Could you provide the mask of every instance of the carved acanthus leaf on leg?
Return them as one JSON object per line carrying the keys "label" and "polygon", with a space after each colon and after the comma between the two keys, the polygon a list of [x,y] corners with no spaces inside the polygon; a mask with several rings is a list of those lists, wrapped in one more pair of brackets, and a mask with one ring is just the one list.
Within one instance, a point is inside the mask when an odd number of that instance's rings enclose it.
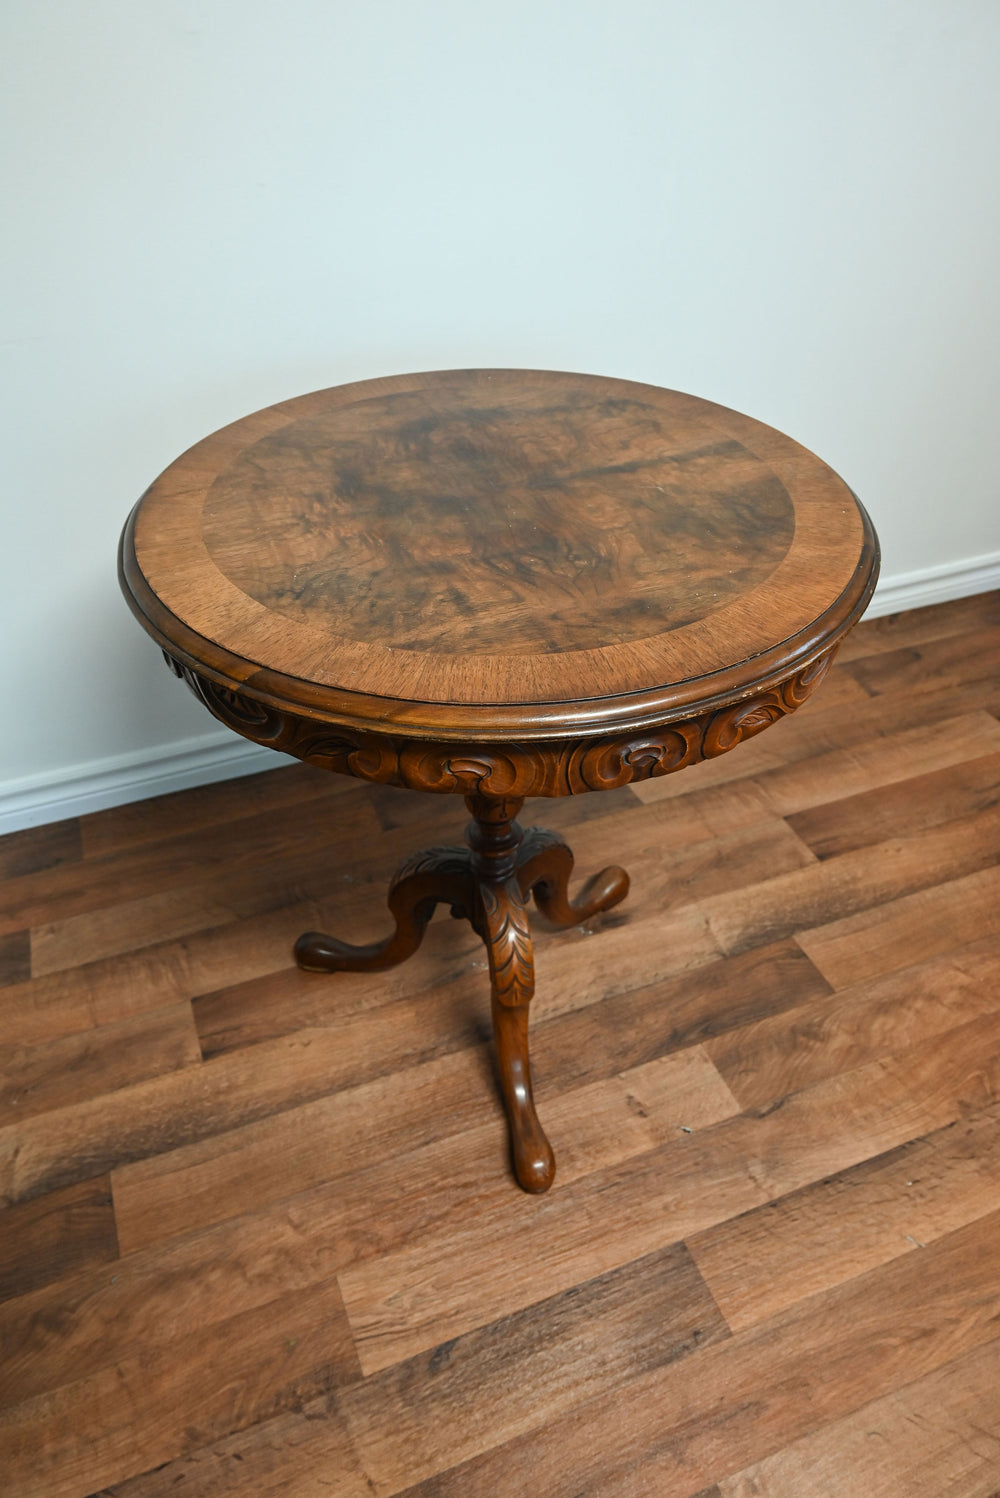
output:
{"label": "carved acanthus leaf on leg", "polygon": [[483,934],[488,948],[491,979],[500,1003],[510,1006],[529,1003],[534,991],[534,974],[532,940],[528,924],[527,907],[517,879],[512,877],[502,886],[481,885],[479,890],[483,913]]}

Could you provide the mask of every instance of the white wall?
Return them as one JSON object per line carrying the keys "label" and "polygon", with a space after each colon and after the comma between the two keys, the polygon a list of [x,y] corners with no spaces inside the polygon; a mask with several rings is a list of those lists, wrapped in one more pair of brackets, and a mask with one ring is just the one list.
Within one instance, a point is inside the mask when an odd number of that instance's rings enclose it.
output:
{"label": "white wall", "polygon": [[143,764],[217,743],[220,734],[168,674],[119,597],[113,571],[116,536],[132,502],[169,459],[207,432],[266,403],[327,384],[412,369],[485,364],[581,369],[677,386],[735,406],[790,432],[838,468],[865,499],[883,536],[885,578],[1000,581],[1000,521],[994,435],[1000,403],[1000,3],[990,0],[330,0],[8,0],[0,41],[9,304],[5,314],[3,635],[5,684],[0,789],[24,821],[60,813],[45,787],[75,793],[106,771],[105,799],[140,793]]}

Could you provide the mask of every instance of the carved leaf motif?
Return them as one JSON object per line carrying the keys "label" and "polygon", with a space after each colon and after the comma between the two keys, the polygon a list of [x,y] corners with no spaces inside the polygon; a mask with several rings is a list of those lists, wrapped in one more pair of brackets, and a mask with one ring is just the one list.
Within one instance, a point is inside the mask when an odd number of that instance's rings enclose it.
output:
{"label": "carved leaf motif", "polygon": [[245,737],[312,763],[372,782],[399,785],[417,790],[501,798],[563,795],[612,788],[672,772],[700,760],[719,756],[799,707],[823,680],[835,653],[835,646],[784,681],[740,702],[653,729],[577,740],[556,739],[526,743],[462,744],[417,740],[336,727],[275,709],[234,688],[217,685],[168,657],[168,662],[216,717]]}
{"label": "carved leaf motif", "polygon": [[754,735],[803,704],[823,679],[835,654],[835,649],[810,664],[781,684],[741,703],[722,709],[712,716],[705,729],[702,751],[705,758],[713,758],[734,748],[737,744]]}
{"label": "carved leaf motif", "polygon": [[671,725],[653,733],[635,737],[599,741],[587,744],[574,762],[571,757],[569,779],[571,791],[608,789],[668,773],[700,757],[701,723],[697,720],[677,725]]}
{"label": "carved leaf motif", "polygon": [[225,724],[246,737],[275,748],[287,730],[286,716],[253,698],[203,677],[189,668],[180,664],[164,653],[167,661],[174,673],[182,678],[207,708]]}
{"label": "carved leaf motif", "polygon": [[392,881],[393,888],[411,876],[427,874],[470,874],[471,868],[470,854],[467,849],[454,846],[439,846],[422,850],[408,859],[399,867]]}
{"label": "carved leaf motif", "polygon": [[399,752],[399,771],[402,783],[424,790],[503,796],[513,792],[524,775],[526,758],[531,763],[532,756],[520,745],[500,746],[483,749],[471,746],[433,744],[420,741],[401,744]]}
{"label": "carved leaf motif", "polygon": [[531,826],[523,830],[522,840],[518,851],[517,862],[519,867],[528,863],[537,856],[549,850],[557,848],[570,852],[569,846],[561,835],[543,827]]}
{"label": "carved leaf motif", "polygon": [[206,682],[206,690],[225,713],[233,720],[253,726],[265,725],[272,721],[278,721],[279,715],[269,713],[263,705],[251,698],[244,697],[233,689]]}
{"label": "carved leaf motif", "polygon": [[745,738],[751,730],[762,729],[777,720],[781,715],[777,707],[761,704],[740,719],[740,727]]}
{"label": "carved leaf motif", "polygon": [[782,684],[779,690],[787,711],[793,711],[805,701],[824,679],[830,668],[836,653],[837,646]]}
{"label": "carved leaf motif", "polygon": [[512,878],[500,887],[482,883],[479,887],[491,976],[498,1001],[510,1008],[528,1004],[534,992],[533,953],[526,908],[517,880]]}
{"label": "carved leaf motif", "polygon": [[398,783],[398,754],[393,740],[374,735],[352,734],[345,730],[332,733],[328,730],[319,731],[314,726],[299,725],[304,730],[296,733],[293,722],[291,739],[280,748],[318,766],[377,783]]}

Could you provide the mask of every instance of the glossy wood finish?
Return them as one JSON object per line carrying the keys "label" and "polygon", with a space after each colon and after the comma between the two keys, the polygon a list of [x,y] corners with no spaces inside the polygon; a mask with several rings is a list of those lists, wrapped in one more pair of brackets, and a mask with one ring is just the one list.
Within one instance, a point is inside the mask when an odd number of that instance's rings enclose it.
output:
{"label": "glossy wood finish", "polygon": [[[675,392],[594,377],[521,371],[468,371],[412,376],[325,391],[260,412],[205,440],[171,466],[144,496],[123,532],[119,576],[132,609],[206,707],[240,734],[311,763],[380,783],[465,795],[474,814],[470,854],[434,851],[402,865],[389,894],[395,933],[367,947],[311,932],[295,945],[299,963],[311,971],[380,970],[414,953],[437,901],[468,918],[487,946],[501,1093],[507,1105],[516,1177],[530,1191],[548,1189],[555,1165],[532,1101],[526,1018],[535,978],[514,807],[526,797],[615,789],[719,756],[793,711],[814,691],[875,587],[878,545],[866,516],[840,478],[792,441],[748,418]],[[579,911],[567,902],[568,850],[535,838],[531,854],[544,911],[565,926],[621,899],[628,887],[623,870],[604,871]]]}
{"label": "glossy wood finish", "polygon": [[591,878],[578,900],[570,902],[567,889],[574,858],[563,838],[542,828],[530,828],[525,835],[516,819],[523,801],[470,795],[467,799],[473,818],[466,832],[470,851],[445,847],[428,850],[405,862],[390,886],[388,904],[397,926],[389,937],[365,947],[352,946],[320,933],[308,932],[296,942],[295,955],[300,967],[317,972],[376,971],[396,965],[416,952],[437,903],[449,905],[452,916],[469,920],[486,945],[491,983],[491,1006],[500,1085],[510,1123],[513,1166],[518,1183],[529,1192],[547,1191],[555,1176],[555,1159],[534,1106],[528,1047],[528,1007],[534,993],[534,960],[526,906],[531,893],[548,920],[561,929],[577,925],[618,904],[629,891],[629,878],[623,869],[612,865]]}
{"label": "glossy wood finish", "polygon": [[364,732],[318,723],[313,719],[267,707],[241,690],[221,686],[167,655],[167,662],[218,719],[249,739],[318,766],[375,782],[429,792],[487,796],[557,796],[618,788],[633,782],[659,777],[726,753],[798,708],[821,683],[838,648],[837,643],[822,650],[805,668],[734,703],[640,730],[581,738],[574,732],[559,738],[454,743],[445,739],[408,739],[390,731]]}
{"label": "glossy wood finish", "polygon": [[122,540],[125,597],[174,660],[268,707],[350,727],[456,741],[596,734],[660,723],[745,697],[803,670],[859,617],[875,583],[876,545],[869,521],[846,485],[811,453],[761,423],[693,397],[624,381],[532,371],[459,371],[397,377],[322,391],[259,412],[202,441],[170,467],[143,497]]}
{"label": "glossy wood finish", "polygon": [[329,924],[365,944],[385,936],[384,878],[410,847],[451,839],[461,804],[288,764],[274,771],[0,840],[0,930],[28,935],[31,970],[0,985],[0,1485],[6,1498],[302,1498],[311,1494],[420,1498],[475,1494],[682,1498],[985,1498],[997,1488],[1000,1269],[1000,598],[996,594],[859,626],[814,701],[732,755],[622,789],[525,805],[525,823],[547,814],[587,868],[616,856],[637,875],[628,900],[565,934],[536,919],[532,1049],[538,1107],[560,1159],[554,1187],[541,1197],[510,1190],[492,1063],[483,941],[442,905],[406,966],[319,980],[292,965],[291,941],[309,925]]}

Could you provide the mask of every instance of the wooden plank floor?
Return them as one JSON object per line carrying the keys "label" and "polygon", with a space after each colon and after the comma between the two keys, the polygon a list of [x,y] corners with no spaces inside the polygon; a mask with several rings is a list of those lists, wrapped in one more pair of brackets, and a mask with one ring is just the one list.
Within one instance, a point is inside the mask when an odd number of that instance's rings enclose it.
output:
{"label": "wooden plank floor", "polygon": [[468,928],[439,913],[418,956],[389,974],[315,977],[294,970],[289,949],[299,931],[320,925],[364,941],[381,934],[384,885],[398,860],[424,842],[456,841],[466,816],[459,800],[363,786],[296,765],[0,840],[0,1486],[4,1498],[320,1498],[522,1498],[996,1498],[1000,1491],[1000,593],[862,624],[813,703],[726,758],[642,786],[529,808],[571,838],[582,874],[613,858],[629,866],[634,886],[626,905],[582,931],[551,933],[538,921],[533,1043],[539,1105],[560,1161],[552,1193],[529,1199],[513,1186],[491,1070],[486,955]]}

